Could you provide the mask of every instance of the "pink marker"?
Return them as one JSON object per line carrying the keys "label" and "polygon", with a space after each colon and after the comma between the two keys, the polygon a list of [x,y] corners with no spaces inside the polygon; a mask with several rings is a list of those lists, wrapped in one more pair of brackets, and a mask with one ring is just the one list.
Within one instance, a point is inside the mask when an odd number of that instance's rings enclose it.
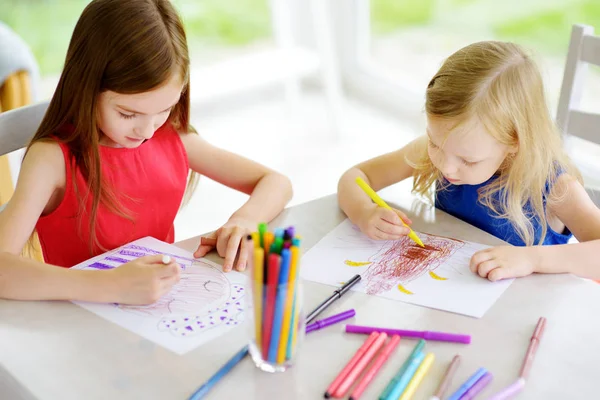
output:
{"label": "pink marker", "polygon": [[352,370],[348,374],[341,383],[334,393],[334,397],[344,397],[346,393],[355,381],[375,356],[387,339],[387,334],[381,333],[360,359]]}
{"label": "pink marker", "polygon": [[520,372],[519,376],[522,378],[527,379],[540,341],[544,332],[546,322],[546,318],[540,317],[537,324],[530,341]]}
{"label": "pink marker", "polygon": [[400,341],[400,336],[396,335],[393,335],[388,343],[382,350],[378,358],[374,362],[370,369],[366,373],[356,387],[353,392],[350,396],[349,400],[358,400],[363,393],[379,371],[385,363],[389,358],[396,348]]}
{"label": "pink marker", "polygon": [[380,333],[374,332],[367,338],[363,344],[338,375],[330,385],[325,393],[324,398],[330,398],[337,389],[347,375],[351,371],[371,345],[375,341]]}

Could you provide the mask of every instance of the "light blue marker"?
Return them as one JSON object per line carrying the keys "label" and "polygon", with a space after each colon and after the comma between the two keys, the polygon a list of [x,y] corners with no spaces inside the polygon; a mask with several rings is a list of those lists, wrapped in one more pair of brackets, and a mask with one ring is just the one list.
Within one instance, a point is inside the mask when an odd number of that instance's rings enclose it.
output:
{"label": "light blue marker", "polygon": [[284,309],[287,297],[287,287],[289,284],[290,253],[289,249],[283,249],[281,252],[281,266],[276,294],[276,300],[274,312],[273,324],[271,337],[268,354],[268,360],[273,363],[277,362],[277,357],[281,333],[283,316],[284,316]]}
{"label": "light blue marker", "polygon": [[411,380],[419,366],[425,358],[425,352],[419,351],[415,357],[411,359],[403,374],[398,381],[396,385],[392,390],[386,400],[397,400],[402,394]]}
{"label": "light blue marker", "polygon": [[379,400],[387,400],[390,396],[391,392],[404,374],[412,359],[416,357],[418,353],[422,351],[425,345],[425,340],[420,339],[413,349],[411,353],[402,366],[388,384],[384,390],[379,397]]}
{"label": "light blue marker", "polygon": [[459,400],[478,380],[488,372],[485,368],[479,368],[464,384],[459,387],[459,389],[454,392],[447,400]]}

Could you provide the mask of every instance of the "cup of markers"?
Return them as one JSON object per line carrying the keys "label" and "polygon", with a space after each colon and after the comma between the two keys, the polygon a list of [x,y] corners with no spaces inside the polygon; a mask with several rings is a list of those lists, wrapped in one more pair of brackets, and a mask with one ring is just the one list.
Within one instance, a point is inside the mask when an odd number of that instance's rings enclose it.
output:
{"label": "cup of markers", "polygon": [[249,352],[257,367],[268,372],[283,372],[293,364],[304,336],[305,326],[305,316],[303,311],[302,290],[299,278],[300,256],[300,238],[296,236],[294,226],[283,229],[277,229],[273,232],[268,231],[266,224],[259,224],[258,231],[246,238],[253,242],[252,254],[249,258],[250,273],[249,290],[252,295],[251,307],[247,307],[247,320],[251,329],[250,336]]}

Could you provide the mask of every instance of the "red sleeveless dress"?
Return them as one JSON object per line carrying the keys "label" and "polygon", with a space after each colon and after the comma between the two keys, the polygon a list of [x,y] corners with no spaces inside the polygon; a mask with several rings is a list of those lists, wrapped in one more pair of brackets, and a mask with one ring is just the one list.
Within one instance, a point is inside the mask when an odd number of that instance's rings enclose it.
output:
{"label": "red sleeveless dress", "polygon": [[[156,131],[153,137],[136,148],[131,149],[100,146],[101,169],[103,180],[112,186],[118,202],[132,219],[128,219],[114,214],[101,203],[97,209],[96,232],[100,245],[109,251],[137,239],[148,236],[170,243],[174,242],[174,220],[179,209],[186,189],[189,166],[186,152],[178,134],[169,122]],[[51,213],[39,218],[36,227],[46,263],[66,267],[70,267],[104,252],[99,246],[95,245],[90,253],[89,211],[91,210],[91,198],[86,199],[85,210],[81,212],[81,199],[88,192],[86,183],[79,168],[75,171],[76,191],[72,173],[76,167],[67,144],[60,143],[66,166],[66,186],[64,196],[59,206]]]}

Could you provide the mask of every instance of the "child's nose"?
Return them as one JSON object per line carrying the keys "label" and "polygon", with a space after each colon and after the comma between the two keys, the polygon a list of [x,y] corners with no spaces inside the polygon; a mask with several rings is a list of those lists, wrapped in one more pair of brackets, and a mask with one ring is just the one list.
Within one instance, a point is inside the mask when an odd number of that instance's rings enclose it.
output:
{"label": "child's nose", "polygon": [[155,130],[153,122],[149,122],[140,127],[136,128],[136,135],[143,138],[147,140],[152,138],[153,135]]}
{"label": "child's nose", "polygon": [[442,173],[446,176],[451,176],[455,174],[458,170],[457,165],[453,162],[452,161],[445,158],[442,163],[442,165],[440,169]]}

